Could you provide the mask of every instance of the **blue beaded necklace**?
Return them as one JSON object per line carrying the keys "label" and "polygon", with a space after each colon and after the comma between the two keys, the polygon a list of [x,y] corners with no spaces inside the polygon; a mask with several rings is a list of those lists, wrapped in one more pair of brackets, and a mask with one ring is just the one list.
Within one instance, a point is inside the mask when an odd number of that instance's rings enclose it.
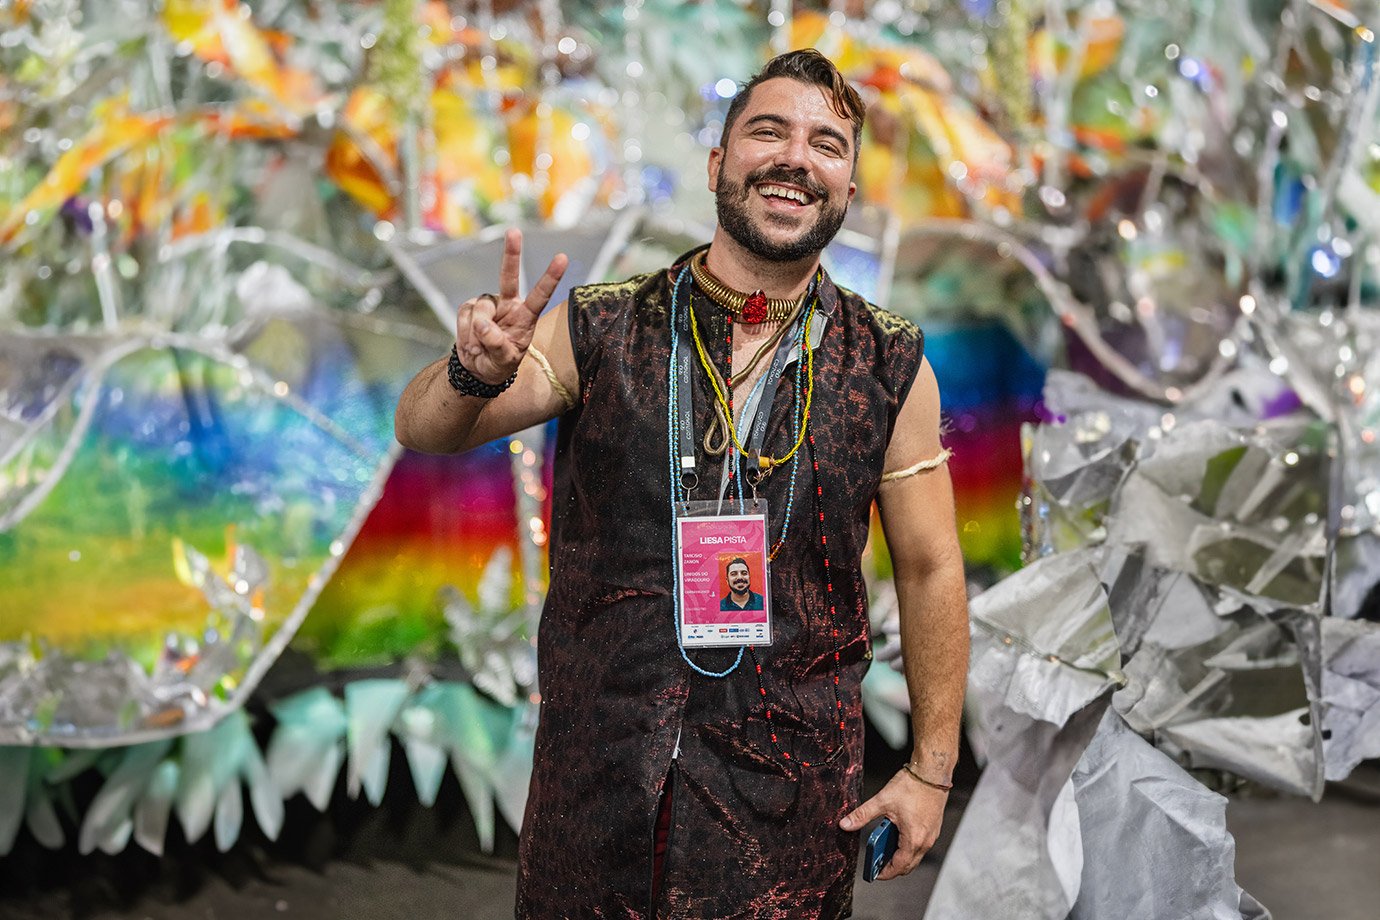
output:
{"label": "blue beaded necklace", "polygon": [[[679,273],[672,287],[669,323],[671,336],[668,369],[668,453],[670,488],[670,510],[674,521],[677,504],[687,500],[687,492],[680,473],[676,445],[676,411],[680,394],[675,363],[679,342],[677,317],[681,290],[690,272],[688,263]],[[769,552],[769,559],[774,559],[781,549],[790,530],[799,460],[799,452],[792,458],[786,510],[781,535]],[[792,419],[792,438],[798,437],[802,420],[805,378],[803,363],[797,362]],[[697,674],[713,678],[724,678],[734,673],[741,664],[746,648],[741,646],[733,664],[723,671],[709,671],[692,661],[678,640],[681,657]],[[734,463],[733,478],[738,500],[743,499],[739,466],[740,458],[730,443],[724,462]],[[681,618],[679,592],[673,590],[673,620],[678,638]],[[805,323],[796,334],[796,344],[803,348],[809,345],[803,342]],[[676,529],[672,526],[672,559],[677,560]],[[816,294],[807,310],[813,312],[817,307],[820,299]],[[770,411],[770,404],[763,405],[759,400],[758,412]],[[685,309],[692,309],[690,302],[686,297]]]}

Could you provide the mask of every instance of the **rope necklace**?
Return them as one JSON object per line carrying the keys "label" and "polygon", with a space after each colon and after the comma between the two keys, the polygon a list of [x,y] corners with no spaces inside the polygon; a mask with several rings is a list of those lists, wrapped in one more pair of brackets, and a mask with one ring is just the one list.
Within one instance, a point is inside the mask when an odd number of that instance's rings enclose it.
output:
{"label": "rope necklace", "polygon": [[[780,458],[760,454],[756,461],[759,470],[768,474],[777,466],[789,460],[797,453],[804,442],[808,429],[815,379],[813,371],[813,350],[810,333],[812,323],[818,304],[818,286],[821,276],[817,272],[814,298],[806,315],[802,347],[804,354],[808,384],[801,428],[790,451]],[[726,378],[724,384],[720,385],[718,373],[708,356],[700,337],[698,321],[692,308],[689,313],[691,330],[698,358],[709,379],[710,384],[720,408],[728,420],[727,431],[733,445],[742,456],[752,459],[748,451],[742,444],[732,423],[731,378]]]}
{"label": "rope necklace", "polygon": [[[742,378],[749,377],[766,355],[774,353],[781,340],[790,329],[803,308],[805,300],[803,296],[795,305],[791,313],[758,349],[737,375],[732,375],[731,366],[728,374]],[[720,456],[724,454],[730,443],[729,430],[732,419],[725,416],[724,407],[716,401],[714,405],[714,417],[706,431],[702,443],[709,456]],[[710,364],[711,377],[728,392],[731,409],[732,393],[719,371]],[[729,341],[731,354],[731,335]]]}

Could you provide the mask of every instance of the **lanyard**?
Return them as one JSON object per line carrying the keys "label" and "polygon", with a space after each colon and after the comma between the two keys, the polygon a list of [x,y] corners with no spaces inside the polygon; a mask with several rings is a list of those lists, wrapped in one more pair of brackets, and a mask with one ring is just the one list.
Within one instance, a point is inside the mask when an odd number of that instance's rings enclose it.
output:
{"label": "lanyard", "polygon": [[[678,381],[678,450],[682,486],[689,492],[698,484],[696,468],[696,442],[694,429],[693,368],[696,357],[691,344],[690,321],[691,297],[687,297],[685,306],[674,318],[678,334],[675,362]],[[798,316],[791,328],[779,341],[769,369],[759,384],[761,391],[748,442],[749,462],[755,469],[764,443],[772,406],[792,350],[799,336],[798,328],[802,318]],[[731,444],[727,447],[726,456],[734,450]]]}

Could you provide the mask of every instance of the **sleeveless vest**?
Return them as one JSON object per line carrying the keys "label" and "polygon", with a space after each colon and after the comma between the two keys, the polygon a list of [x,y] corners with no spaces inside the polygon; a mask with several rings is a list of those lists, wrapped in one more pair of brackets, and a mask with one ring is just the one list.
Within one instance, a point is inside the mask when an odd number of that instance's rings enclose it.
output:
{"label": "sleeveless vest", "polygon": [[[673,780],[671,829],[655,917],[840,918],[850,914],[859,834],[840,831],[836,822],[860,802],[863,736],[860,684],[872,656],[861,561],[891,431],[923,356],[919,329],[823,279],[816,321],[827,322],[814,356],[815,387],[809,427],[815,444],[802,446],[792,500],[789,463],[777,469],[758,489],[769,507],[769,543],[780,538],[790,504],[790,533],[770,569],[774,643],[745,656],[736,672],[720,680],[696,674],[682,659],[676,637],[668,449],[668,374],[672,294],[683,258],[675,267],[617,283],[576,287],[569,298],[571,334],[580,383],[578,404],[560,420],[554,481],[550,585],[538,637],[541,710],[530,795],[521,836],[517,917],[650,917],[654,824],[663,783]],[[680,310],[691,297],[705,345],[720,370],[729,358],[728,318],[687,279],[679,286]],[[791,447],[796,374],[805,372],[802,359],[784,374],[771,409],[765,452],[780,457]],[[710,425],[713,394],[697,364],[693,394],[697,437]],[[700,498],[716,498],[722,463],[699,448]],[[687,653],[703,669],[719,672],[732,664],[737,650],[707,649]],[[821,528],[827,541],[838,637],[832,636]],[[815,502],[822,489],[823,525]]]}

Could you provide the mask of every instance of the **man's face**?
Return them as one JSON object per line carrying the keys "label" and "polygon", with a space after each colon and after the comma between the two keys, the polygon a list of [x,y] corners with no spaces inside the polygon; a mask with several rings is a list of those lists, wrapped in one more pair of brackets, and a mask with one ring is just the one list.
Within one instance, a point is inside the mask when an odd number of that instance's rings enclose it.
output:
{"label": "man's face", "polygon": [[769,261],[795,261],[818,254],[837,233],[857,186],[851,181],[854,158],[852,121],[834,112],[824,88],[783,77],[758,84],[720,147],[712,150],[709,159],[709,189],[715,193],[719,224],[743,248]]}
{"label": "man's face", "polygon": [[743,563],[733,563],[727,569],[726,573],[731,591],[736,594],[744,594],[748,592],[750,585],[750,576],[748,567]]}

